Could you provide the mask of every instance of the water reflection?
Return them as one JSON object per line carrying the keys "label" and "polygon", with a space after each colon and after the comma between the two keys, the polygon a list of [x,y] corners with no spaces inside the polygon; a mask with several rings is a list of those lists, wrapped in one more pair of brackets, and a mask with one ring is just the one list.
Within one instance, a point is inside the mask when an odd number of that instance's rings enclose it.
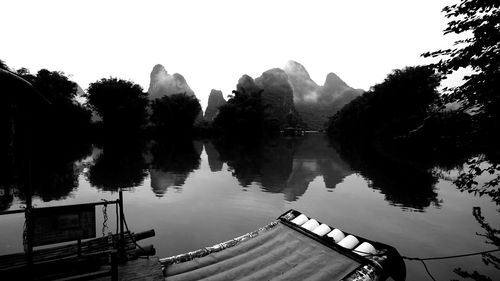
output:
{"label": "water reflection", "polygon": [[385,195],[385,200],[391,204],[418,211],[422,211],[431,205],[431,204],[439,208],[440,204],[435,186],[439,179],[437,175],[433,173],[431,168],[417,164],[417,163],[391,157],[375,151],[372,148],[366,149],[360,146],[355,146],[341,145],[335,142],[331,144],[340,152],[340,156],[348,162],[352,169],[361,174],[368,182],[369,187],[378,190]]}
{"label": "water reflection", "polygon": [[126,136],[118,138],[108,138],[97,146],[100,150],[93,163],[89,168],[87,175],[88,180],[91,185],[106,191],[115,191],[121,188],[133,187],[141,185],[147,175],[147,166],[145,158],[143,154],[145,149],[145,145],[142,141],[131,136]]}
{"label": "water reflection", "polygon": [[226,163],[241,186],[246,187],[253,183],[259,183],[266,192],[285,194],[286,201],[295,201],[305,193],[310,183],[318,177],[322,175],[326,188],[332,189],[346,177],[352,173],[347,163],[342,160],[333,148],[329,147],[326,135],[316,133],[297,138],[278,138],[263,142],[215,142],[215,148],[219,153],[220,157],[216,160],[211,158],[215,156],[210,145],[207,151],[209,163],[217,161]]}
{"label": "water reflection", "polygon": [[[133,136],[121,136],[109,137],[98,142],[97,146],[99,152],[95,154],[85,175],[92,186],[108,191],[115,191],[120,188],[141,186],[149,173],[151,180],[151,190],[160,198],[171,188],[180,191],[190,174],[200,168],[200,158],[203,148],[206,153],[211,173],[221,171],[225,163],[242,188],[246,188],[253,184],[260,186],[266,192],[283,194],[286,201],[297,201],[307,190],[310,184],[320,176],[326,188],[331,191],[348,176],[356,172],[363,176],[368,182],[369,187],[378,190],[385,195],[385,200],[391,204],[414,210],[421,211],[432,205],[439,207],[441,203],[438,198],[435,186],[439,178],[428,165],[418,165],[411,162],[392,158],[376,153],[372,150],[331,144],[329,139],[323,134],[311,133],[299,138],[277,138],[265,141],[245,142],[217,140],[194,141],[190,139],[176,138],[168,138],[145,141]],[[78,162],[89,154],[91,147],[89,143],[60,141],[54,140],[50,142],[37,143],[32,156],[32,176],[34,193],[45,201],[58,200],[68,196],[78,185],[78,177],[84,166]],[[16,197],[23,198],[22,192],[18,192],[20,186],[25,184],[3,174],[0,177],[1,196],[0,210],[8,209]]]}
{"label": "water reflection", "polygon": [[211,172],[218,172],[222,170],[223,165],[223,161],[221,161],[219,152],[215,148],[212,142],[207,140],[204,144],[205,151],[207,155],[208,158],[208,162]]}
{"label": "water reflection", "polygon": [[200,157],[203,147],[203,143],[199,142],[194,142],[189,139],[165,139],[161,140],[152,141],[151,146],[149,151],[152,158],[150,166],[151,187],[156,196],[162,197],[170,186],[179,191],[184,184],[190,173],[199,168],[200,162]]}
{"label": "water reflection", "polygon": [[61,135],[55,136],[53,135],[40,140],[31,142],[31,153],[15,153],[14,156],[15,161],[20,164],[11,168],[9,173],[0,173],[0,210],[5,210],[9,208],[14,200],[18,197],[21,201],[25,201],[25,187],[32,186],[31,194],[38,197],[46,202],[63,199],[70,195],[78,186],[78,177],[81,172],[83,167],[79,161],[87,157],[91,152],[91,146],[89,142],[78,140],[73,141]]}

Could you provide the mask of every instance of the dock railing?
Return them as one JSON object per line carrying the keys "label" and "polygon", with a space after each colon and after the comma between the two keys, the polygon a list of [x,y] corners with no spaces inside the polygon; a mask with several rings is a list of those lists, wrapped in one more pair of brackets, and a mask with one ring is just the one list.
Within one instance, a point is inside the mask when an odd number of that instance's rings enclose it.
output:
{"label": "dock railing", "polygon": [[[108,256],[112,268],[108,271],[101,271],[95,273],[101,276],[111,275],[113,281],[118,279],[117,270],[118,260],[125,256],[125,241],[123,201],[123,192],[119,189],[119,196],[117,200],[109,201],[103,200],[103,201],[79,204],[36,208],[32,206],[31,198],[26,200],[26,206],[24,209],[1,211],[0,216],[23,213],[25,214],[25,228],[23,232],[23,237],[25,264],[16,266],[26,268],[28,272],[33,272],[34,266],[40,267],[43,264],[48,264],[62,262],[64,258],[51,258],[34,261],[33,248],[35,247],[60,243],[73,241],[77,241],[77,255],[73,258],[82,260],[98,256]],[[117,207],[116,213],[118,244],[111,249],[90,253],[82,253],[82,239],[96,238],[96,233],[95,206],[102,206],[113,205],[114,203]],[[85,274],[85,276],[75,277],[75,280],[83,280],[96,277],[96,274]],[[73,280],[71,277],[66,280]]]}

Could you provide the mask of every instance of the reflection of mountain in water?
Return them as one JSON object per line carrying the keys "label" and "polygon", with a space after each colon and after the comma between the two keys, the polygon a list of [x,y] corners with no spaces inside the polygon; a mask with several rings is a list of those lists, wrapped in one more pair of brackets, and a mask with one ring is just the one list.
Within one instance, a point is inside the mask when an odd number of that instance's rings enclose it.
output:
{"label": "reflection of mountain in water", "polygon": [[215,148],[212,142],[208,141],[207,140],[204,144],[205,151],[208,157],[208,163],[211,171],[213,172],[217,172],[221,171],[223,166],[223,162],[220,160],[220,156],[219,153]]}
{"label": "reflection of mountain in water", "polygon": [[185,182],[191,172],[199,168],[200,160],[200,155],[204,145],[201,142],[189,140],[162,140],[160,141],[154,141],[151,146],[150,151],[152,158],[150,167],[151,187],[156,196],[161,197],[166,193],[169,186],[180,191],[180,188]]}
{"label": "reflection of mountain in water", "polygon": [[348,164],[340,158],[338,154],[333,148],[329,146],[327,137],[322,134],[317,133],[313,134],[308,134],[306,138],[300,140],[300,144],[297,149],[294,159],[294,165],[299,166],[298,171],[307,172],[308,177],[315,175],[309,182],[313,180],[316,176],[321,175],[323,178],[326,188],[334,188],[337,184],[341,183],[344,178],[352,173],[352,172]]}
{"label": "reflection of mountain in water", "polygon": [[[246,186],[254,182],[260,183],[265,191],[275,193],[283,193],[287,201],[294,201],[304,194],[311,182],[318,176],[323,176],[326,188],[333,188],[351,173],[347,164],[341,160],[336,152],[329,146],[325,135],[318,133],[313,133],[297,139],[278,138],[265,143],[242,144],[228,143],[216,143],[215,147],[219,151],[221,160],[227,163],[242,186]],[[210,162],[210,154],[207,153]]]}

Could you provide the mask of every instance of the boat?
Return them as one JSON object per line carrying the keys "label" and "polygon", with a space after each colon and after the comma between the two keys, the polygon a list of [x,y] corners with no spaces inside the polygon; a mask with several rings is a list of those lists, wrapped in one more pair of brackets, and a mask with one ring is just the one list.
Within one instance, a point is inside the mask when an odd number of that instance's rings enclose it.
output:
{"label": "boat", "polygon": [[326,280],[365,281],[384,280],[391,278],[396,281],[405,280],[406,270],[403,259],[395,248],[386,244],[369,240],[327,225],[298,211],[291,209],[264,227],[231,240],[198,250],[174,256],[160,259],[166,281],[185,280]]}
{"label": "boat", "polygon": [[294,137],[299,136],[303,136],[305,132],[302,128],[294,127],[285,127],[281,132],[281,133],[283,136]]}

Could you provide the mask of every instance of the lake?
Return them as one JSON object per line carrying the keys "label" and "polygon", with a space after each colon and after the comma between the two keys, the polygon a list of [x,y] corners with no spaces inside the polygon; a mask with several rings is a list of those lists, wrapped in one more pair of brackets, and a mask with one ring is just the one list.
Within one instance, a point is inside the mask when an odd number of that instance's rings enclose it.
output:
{"label": "lake", "polygon": [[[37,207],[110,200],[118,198],[117,188],[124,187],[125,214],[129,226],[133,231],[156,230],[156,236],[141,242],[155,245],[158,257],[165,257],[212,245],[257,229],[292,208],[346,231],[394,246],[403,255],[413,257],[430,257],[451,255],[493,249],[480,234],[486,233],[473,215],[473,207],[480,207],[482,217],[495,228],[499,226],[498,206],[488,197],[479,197],[459,191],[450,181],[457,175],[457,170],[436,168],[429,170],[422,170],[396,162],[388,162],[350,152],[342,152],[331,145],[324,134],[310,133],[302,137],[275,139],[265,143],[212,142],[208,140],[137,142],[123,140],[99,145],[78,157],[67,157],[56,165],[50,155],[61,154],[54,148],[49,148],[43,161],[34,163],[35,184],[50,186],[45,189],[37,185],[33,202]],[[485,266],[480,255],[464,258],[427,262],[429,269],[437,280],[461,279],[454,271],[457,267],[470,272],[476,270],[482,274],[498,278],[499,272],[492,266]],[[0,216],[0,254],[19,252],[23,250],[22,237],[24,214]],[[24,206],[23,196],[15,187],[5,185],[0,188],[2,210],[14,210]],[[407,280],[430,280],[420,262],[406,260]],[[107,207],[109,218],[105,232],[114,230],[114,207]],[[102,235],[103,222],[102,207],[96,207],[98,235]],[[37,169],[50,171],[37,174]]]}

